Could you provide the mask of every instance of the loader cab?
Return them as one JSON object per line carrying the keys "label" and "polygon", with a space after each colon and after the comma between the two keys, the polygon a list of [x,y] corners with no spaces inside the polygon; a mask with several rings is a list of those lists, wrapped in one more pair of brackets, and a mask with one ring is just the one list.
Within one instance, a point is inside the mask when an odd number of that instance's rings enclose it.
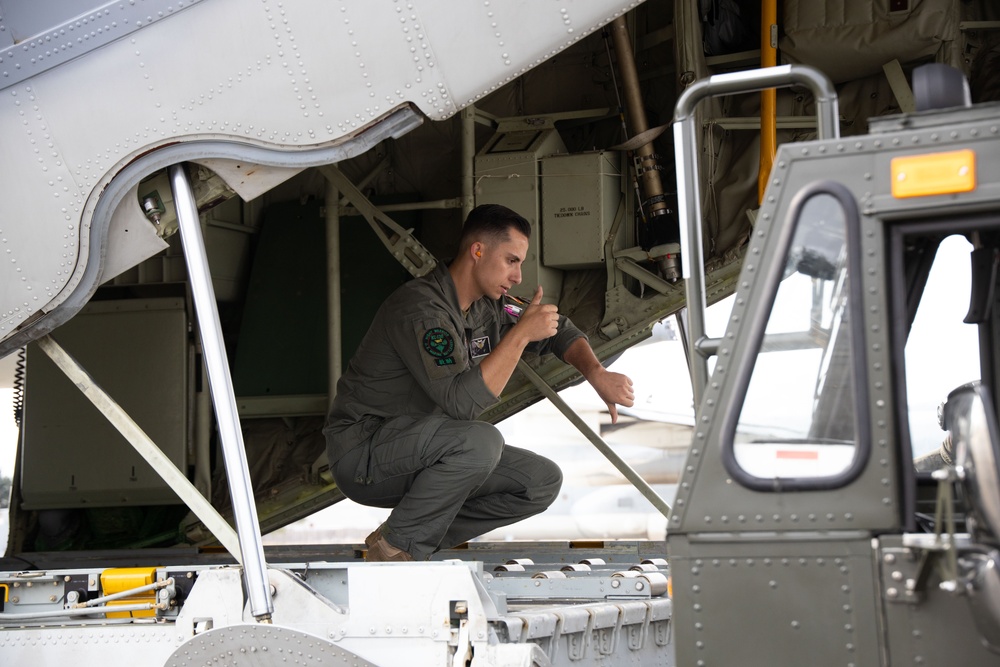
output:
{"label": "loader cab", "polygon": [[[992,610],[1000,602],[993,520],[997,515],[996,352],[997,211],[1000,195],[991,183],[1000,169],[996,106],[959,106],[873,121],[868,135],[843,139],[836,136],[779,148],[739,279],[733,310],[724,337],[699,346],[715,354],[715,365],[698,404],[694,437],[671,515],[668,542],[672,570],[678,663],[767,665],[794,655],[814,665],[875,664],[994,664],[999,625]],[[959,265],[972,279],[966,283],[945,272],[942,291],[966,331],[962,339],[945,337],[944,311],[931,306],[931,346],[920,342],[924,299],[931,297],[940,244],[950,236],[959,243]],[[931,471],[914,469],[915,443],[946,439],[937,424],[925,427],[909,408],[924,410],[928,390],[945,400],[941,422],[951,435],[947,458]],[[740,600],[753,600],[753,612]]]}

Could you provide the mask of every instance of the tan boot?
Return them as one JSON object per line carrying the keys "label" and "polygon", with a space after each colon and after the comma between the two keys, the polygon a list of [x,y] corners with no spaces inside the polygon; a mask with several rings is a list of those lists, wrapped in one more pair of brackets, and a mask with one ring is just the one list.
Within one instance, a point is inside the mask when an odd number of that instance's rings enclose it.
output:
{"label": "tan boot", "polygon": [[385,522],[376,528],[369,536],[367,536],[364,542],[367,548],[369,549],[381,538],[383,529],[385,525]]}
{"label": "tan boot", "polygon": [[382,534],[383,523],[365,539],[367,550],[365,558],[366,562],[393,562],[414,561],[413,557],[407,552],[391,545]]}

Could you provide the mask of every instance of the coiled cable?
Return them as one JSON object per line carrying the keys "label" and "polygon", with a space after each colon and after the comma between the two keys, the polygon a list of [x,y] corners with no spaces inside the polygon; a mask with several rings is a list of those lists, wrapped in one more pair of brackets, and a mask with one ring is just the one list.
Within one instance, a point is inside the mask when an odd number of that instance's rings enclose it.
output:
{"label": "coiled cable", "polygon": [[23,347],[18,350],[15,366],[13,385],[13,415],[16,426],[20,428],[23,414],[25,370],[26,362],[26,348]]}

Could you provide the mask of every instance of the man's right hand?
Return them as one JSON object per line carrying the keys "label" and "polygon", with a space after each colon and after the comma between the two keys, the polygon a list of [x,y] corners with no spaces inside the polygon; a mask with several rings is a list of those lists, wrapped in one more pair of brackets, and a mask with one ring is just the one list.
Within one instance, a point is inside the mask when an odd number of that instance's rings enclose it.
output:
{"label": "man's right hand", "polygon": [[530,303],[520,317],[515,330],[529,342],[541,341],[557,334],[559,319],[557,306],[553,304],[541,304],[543,292],[542,286],[539,285]]}
{"label": "man's right hand", "polygon": [[541,304],[542,288],[539,286],[534,296],[521,315],[516,325],[507,332],[489,355],[479,365],[485,385],[495,396],[499,397],[510,377],[528,343],[546,339],[557,333],[559,320],[557,306],[548,304]]}

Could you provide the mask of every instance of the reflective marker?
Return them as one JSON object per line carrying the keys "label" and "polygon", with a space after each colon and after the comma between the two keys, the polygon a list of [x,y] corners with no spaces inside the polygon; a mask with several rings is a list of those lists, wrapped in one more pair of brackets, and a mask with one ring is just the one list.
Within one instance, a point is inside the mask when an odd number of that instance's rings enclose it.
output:
{"label": "reflective marker", "polygon": [[956,151],[894,158],[891,162],[892,196],[900,198],[969,192],[976,188],[976,156],[974,151],[967,149]]}

